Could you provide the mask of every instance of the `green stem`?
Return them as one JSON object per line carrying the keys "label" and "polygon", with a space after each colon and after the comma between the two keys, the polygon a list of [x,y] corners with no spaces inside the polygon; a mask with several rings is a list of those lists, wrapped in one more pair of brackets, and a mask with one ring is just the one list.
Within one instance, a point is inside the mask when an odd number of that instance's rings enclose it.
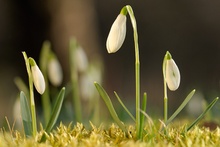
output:
{"label": "green stem", "polygon": [[51,105],[48,86],[49,85],[48,82],[48,78],[47,80],[46,75],[44,75],[45,83],[46,83],[46,87],[45,91],[41,97],[43,109],[44,116],[44,120],[45,126],[49,121],[49,119],[51,115]]}
{"label": "green stem", "polygon": [[[139,133],[140,139],[143,139],[143,135],[144,125],[144,120],[145,118],[143,113],[141,113],[140,120],[140,132]],[[140,109],[144,112],[146,112],[147,102],[147,93],[145,92],[143,96],[142,105],[142,109]]]}
{"label": "green stem", "polygon": [[138,139],[140,138],[139,134],[140,130],[140,110],[139,112],[140,108],[140,67],[139,54],[138,37],[136,21],[133,11],[131,6],[127,5],[126,4],[126,8],[129,14],[131,21],[133,29],[134,36],[135,52],[135,79],[136,83],[135,81],[136,89],[135,87],[136,93],[136,131]]}
{"label": "green stem", "polygon": [[34,94],[33,81],[30,67],[29,60],[25,52],[22,52],[23,55],[25,60],[27,72],[28,73],[29,81],[30,99],[31,110],[32,124],[33,131],[32,133],[33,137],[35,137],[37,132],[36,116],[35,105],[34,98]]}
{"label": "green stem", "polygon": [[166,81],[165,77],[166,79],[165,74],[166,66],[167,54],[166,54],[163,61],[163,68],[162,66],[163,70],[163,74],[164,86],[164,122],[166,122],[168,117],[168,103],[167,88]]}
{"label": "green stem", "polygon": [[168,117],[168,98],[166,97],[164,97],[164,122],[166,122]]}
{"label": "green stem", "polygon": [[51,45],[49,41],[45,41],[43,44],[42,50],[40,56],[40,67],[42,72],[44,76],[46,87],[45,91],[42,95],[41,97],[43,109],[44,119],[45,126],[49,121],[49,119],[51,115],[51,110],[52,112],[51,108],[50,95],[49,88],[48,84],[49,85],[48,81],[47,68],[49,55],[51,51]]}
{"label": "green stem", "polygon": [[78,76],[77,69],[75,61],[76,61],[74,55],[75,55],[75,51],[77,48],[77,43],[75,39],[71,39],[70,42],[70,67],[72,88],[73,92],[72,90],[73,98],[72,96],[73,100],[73,105],[75,109],[75,114],[76,120],[77,122],[81,122],[82,120],[81,103],[79,93],[78,80]]}

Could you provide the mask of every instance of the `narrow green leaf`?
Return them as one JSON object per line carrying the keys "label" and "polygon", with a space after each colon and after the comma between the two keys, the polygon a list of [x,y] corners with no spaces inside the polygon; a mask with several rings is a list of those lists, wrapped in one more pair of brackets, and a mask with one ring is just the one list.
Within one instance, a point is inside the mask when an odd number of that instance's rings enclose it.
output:
{"label": "narrow green leaf", "polygon": [[157,130],[155,125],[151,117],[144,111],[140,109],[140,112],[147,118],[148,122],[148,125],[151,127],[149,127],[151,131],[149,132],[153,133],[153,129],[156,131]]}
{"label": "narrow green leaf", "polygon": [[101,96],[105,103],[108,108],[111,115],[114,120],[123,131],[125,132],[127,131],[124,125],[118,117],[118,116],[114,108],[110,99],[108,95],[102,86],[95,82],[94,83],[94,84],[96,88]]}
{"label": "narrow green leaf", "polygon": [[202,114],[187,128],[187,132],[188,131],[199,122],[210,109],[215,105],[219,98],[218,97],[216,98],[210,103]]}
{"label": "narrow green leaf", "polygon": [[[145,118],[143,113],[141,113],[140,116],[140,127],[139,131],[140,129],[139,135],[140,139],[142,139],[143,133],[144,124],[144,120]],[[142,105],[142,111],[146,112],[147,100],[147,93],[145,92],[143,96]]]}
{"label": "narrow green leaf", "polygon": [[136,121],[135,118],[130,112],[124,104],[116,92],[114,90],[114,93],[117,98],[119,102],[128,114],[134,121],[135,122]]}
{"label": "narrow green leaf", "polygon": [[173,114],[165,123],[167,125],[175,118],[186,105],[191,99],[194,94],[196,90],[195,89],[191,91],[182,103],[178,108]]}
{"label": "narrow green leaf", "polygon": [[24,129],[25,133],[26,136],[28,137],[32,136],[32,132],[33,132],[32,128],[32,124],[31,111],[29,106],[28,103],[27,99],[24,92],[22,90],[20,93],[20,101],[21,113],[23,124]]}
{"label": "narrow green leaf", "polygon": [[63,87],[60,92],[56,100],[55,104],[53,108],[52,114],[45,130],[48,134],[49,133],[55,124],[57,120],[60,113],[60,112],[64,98],[65,92],[65,88]]}
{"label": "narrow green leaf", "polygon": [[[57,120],[61,110],[62,104],[64,99],[65,91],[65,87],[63,87],[60,92],[56,100],[55,104],[53,108],[52,114],[45,130],[46,133],[49,133],[51,131],[55,124]],[[42,136],[41,140],[39,141],[41,142],[45,142],[46,138],[45,132]]]}

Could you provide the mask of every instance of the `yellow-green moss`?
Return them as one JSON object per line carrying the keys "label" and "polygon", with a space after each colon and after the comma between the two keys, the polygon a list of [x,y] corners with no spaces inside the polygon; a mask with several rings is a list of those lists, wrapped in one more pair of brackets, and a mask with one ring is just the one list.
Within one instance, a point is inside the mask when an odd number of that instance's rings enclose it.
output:
{"label": "yellow-green moss", "polygon": [[148,124],[144,130],[144,135],[143,140],[136,140],[135,127],[131,125],[127,127],[128,132],[123,132],[119,127],[113,124],[107,129],[102,125],[99,127],[94,126],[91,122],[91,129],[86,129],[83,124],[79,123],[75,125],[70,124],[68,126],[61,124],[49,134],[46,134],[46,142],[38,143],[44,131],[42,130],[37,134],[36,138],[25,138],[19,131],[7,132],[2,129],[0,132],[0,147],[14,146],[29,147],[44,147],[57,146],[61,147],[76,146],[96,147],[111,146],[129,147],[142,146],[150,146],[159,147],[163,146],[170,147],[180,147],[178,146],[186,147],[190,146],[191,147],[205,147],[209,146],[213,147],[216,146],[220,146],[220,128],[218,127],[212,131],[208,128],[196,126],[191,130],[185,133],[185,126],[178,127],[174,125],[176,127],[171,127],[167,128],[167,134],[163,134],[165,133],[159,129],[155,129],[156,127]]}

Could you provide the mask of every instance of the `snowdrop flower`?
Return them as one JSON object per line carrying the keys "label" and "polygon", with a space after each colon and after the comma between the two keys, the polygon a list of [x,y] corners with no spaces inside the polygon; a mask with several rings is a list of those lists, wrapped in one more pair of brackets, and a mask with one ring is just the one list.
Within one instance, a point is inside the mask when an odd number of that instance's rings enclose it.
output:
{"label": "snowdrop flower", "polygon": [[96,88],[92,85],[94,84],[93,82],[95,81],[99,83],[102,83],[102,71],[103,73],[102,68],[103,70],[102,64],[99,59],[95,59],[95,61],[90,62],[89,66],[87,70],[87,72],[85,72],[82,76],[81,74],[80,81],[80,86],[82,98],[85,100],[88,100],[94,98],[95,94],[97,94]]}
{"label": "snowdrop flower", "polygon": [[180,84],[180,73],[178,68],[175,62],[172,58],[171,54],[168,51],[167,53],[167,57],[165,71],[165,77],[168,88],[172,91],[175,91],[177,88],[178,90],[178,88]]}
{"label": "snowdrop flower", "polygon": [[126,15],[120,13],[117,17],[116,19],[111,27],[107,40],[106,45],[108,53],[114,53],[119,50],[123,43],[126,35]]}
{"label": "snowdrop flower", "polygon": [[48,77],[52,85],[53,84],[54,86],[58,86],[61,85],[63,78],[63,74],[61,66],[58,60],[55,56],[56,55],[52,55],[49,60],[48,63]]}
{"label": "snowdrop flower", "polygon": [[43,94],[45,90],[45,81],[42,73],[36,63],[34,59],[33,58],[29,58],[29,63],[30,61],[32,75],[33,81],[35,87],[38,92],[38,93]]}

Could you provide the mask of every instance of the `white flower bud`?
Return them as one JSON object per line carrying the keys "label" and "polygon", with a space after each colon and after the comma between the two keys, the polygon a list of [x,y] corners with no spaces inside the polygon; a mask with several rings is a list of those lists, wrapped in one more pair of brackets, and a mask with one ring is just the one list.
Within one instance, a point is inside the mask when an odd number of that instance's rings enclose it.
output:
{"label": "white flower bud", "polygon": [[36,89],[38,92],[38,93],[43,94],[45,90],[45,81],[42,73],[39,68],[35,62],[33,58],[29,58],[30,63],[31,67],[32,76],[34,85]]}
{"label": "white flower bud", "polygon": [[126,18],[127,20],[126,16],[120,13],[117,17],[112,26],[109,33],[106,44],[107,49],[108,53],[114,53],[119,50],[123,43],[126,35]]}
{"label": "white flower bud", "polygon": [[166,76],[165,74],[166,82],[168,87],[171,91],[175,91],[177,88],[178,90],[178,88],[180,84],[180,73],[178,68],[174,60],[171,58],[172,59],[167,59],[166,64]]}
{"label": "white flower bud", "polygon": [[57,86],[61,85],[63,78],[63,74],[61,66],[59,62],[56,57],[51,57],[51,58],[48,63],[48,77],[52,85]]}

